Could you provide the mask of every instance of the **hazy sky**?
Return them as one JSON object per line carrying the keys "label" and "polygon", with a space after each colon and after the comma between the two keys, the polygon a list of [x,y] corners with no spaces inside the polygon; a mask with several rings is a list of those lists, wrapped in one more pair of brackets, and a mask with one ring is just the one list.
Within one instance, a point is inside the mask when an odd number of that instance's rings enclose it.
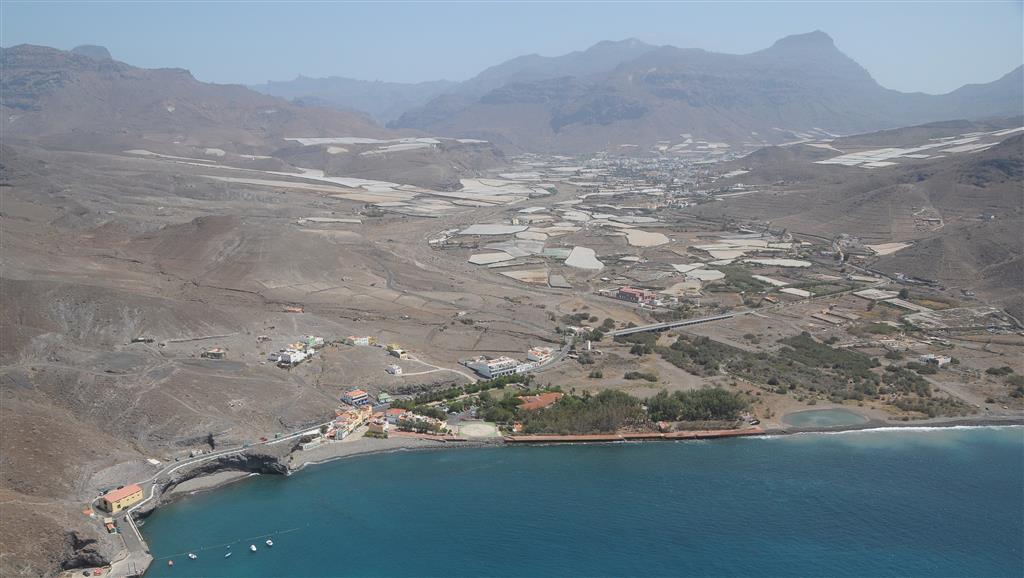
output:
{"label": "hazy sky", "polygon": [[584,48],[601,40],[635,37],[649,43],[702,48],[718,52],[745,53],[763,49],[782,36],[820,29],[831,35],[839,48],[866,68],[883,86],[905,91],[946,92],[966,83],[993,81],[1023,62],[1024,2],[677,2],[673,3],[515,2],[494,3],[444,2],[347,3],[337,2],[23,2],[4,0],[0,6],[0,46],[31,43],[66,49],[85,43],[106,45],[116,59],[142,67],[187,67],[202,81],[248,83],[290,79],[297,75],[318,76],[338,75],[371,80],[417,81],[444,78],[463,81],[490,65],[523,54],[556,55]]}

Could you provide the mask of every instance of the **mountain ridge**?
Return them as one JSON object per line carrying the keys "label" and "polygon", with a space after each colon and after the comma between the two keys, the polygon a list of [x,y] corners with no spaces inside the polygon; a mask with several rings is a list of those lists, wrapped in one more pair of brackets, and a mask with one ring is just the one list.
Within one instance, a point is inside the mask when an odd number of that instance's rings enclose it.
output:
{"label": "mountain ridge", "polygon": [[188,70],[177,68],[145,69],[114,60],[108,60],[42,46],[22,45],[0,49],[0,63],[5,71],[1,82],[4,138],[15,140],[30,140],[57,147],[72,148],[87,140],[90,148],[117,150],[146,141],[182,143],[248,153],[265,152],[277,147],[276,139],[294,136],[334,136],[356,134],[369,137],[384,137],[396,135],[359,115],[328,109],[303,108],[274,97],[260,94],[240,85],[203,83],[195,79]]}
{"label": "mountain ridge", "polygon": [[[865,68],[841,51],[827,33],[816,31],[782,38],[769,47],[746,54],[726,54],[697,49],[644,45],[635,57],[624,58],[603,70],[570,71],[559,67],[560,74],[533,80],[507,76],[505,84],[477,97],[465,89],[437,97],[421,108],[408,111],[388,127],[417,129],[445,136],[491,138],[523,149],[550,152],[594,152],[608,146],[678,140],[681,133],[698,135],[701,139],[758,145],[777,144],[791,138],[792,133],[821,129],[843,135],[956,118],[974,119],[1019,114],[1024,93],[1019,82],[1020,68],[991,83],[969,85],[943,95],[904,93],[880,86]],[[482,85],[475,77],[466,83]]]}

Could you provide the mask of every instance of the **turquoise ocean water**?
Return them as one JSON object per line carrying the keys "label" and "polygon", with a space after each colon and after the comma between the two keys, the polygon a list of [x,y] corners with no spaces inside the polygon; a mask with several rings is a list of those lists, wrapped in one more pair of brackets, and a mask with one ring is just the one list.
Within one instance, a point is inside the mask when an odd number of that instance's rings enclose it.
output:
{"label": "turquoise ocean water", "polygon": [[[832,576],[1023,576],[1024,568],[1024,427],[859,432],[708,441],[472,449],[371,455],[308,468],[290,477],[261,476],[215,491],[186,498],[158,511],[142,527],[157,560],[146,576]],[[268,549],[260,536],[272,533],[275,545]],[[194,562],[183,555],[191,550],[200,556]],[[235,554],[224,559],[228,543]]]}

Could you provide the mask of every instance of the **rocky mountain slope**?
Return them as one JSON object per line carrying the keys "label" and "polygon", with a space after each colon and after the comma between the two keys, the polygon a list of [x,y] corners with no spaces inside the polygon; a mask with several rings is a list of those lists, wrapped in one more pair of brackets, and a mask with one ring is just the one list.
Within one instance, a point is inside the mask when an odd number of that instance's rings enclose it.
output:
{"label": "rocky mountain slope", "polygon": [[[910,242],[910,247],[878,259],[872,264],[882,270],[936,281],[944,285],[972,290],[1003,307],[1018,319],[1024,312],[1024,297],[1019,290],[1024,284],[1024,193],[1020,187],[1024,173],[1024,135],[1016,134],[983,151],[925,159],[877,169],[815,164],[837,152],[803,145],[766,148],[734,163],[750,172],[734,179],[758,185],[759,192],[722,199],[718,202],[696,206],[692,210],[706,216],[760,220],[790,231],[828,237],[849,234],[867,243]],[[989,125],[958,122],[888,131],[832,141],[836,148],[868,143],[880,146],[917,142],[923,135],[955,134],[964,129],[979,129]]]}
{"label": "rocky mountain slope", "polygon": [[[535,337],[525,335],[524,322],[543,323],[543,309],[519,310],[529,291],[468,284],[426,263],[431,254],[415,255],[436,228],[453,226],[441,220],[361,215],[365,203],[336,197],[317,188],[288,189],[210,179],[210,164],[148,156],[70,151],[50,151],[34,146],[1,145],[0,170],[3,204],[0,214],[0,297],[7,306],[0,308],[0,504],[1,575],[54,575],[62,563],[85,566],[111,559],[118,551],[117,539],[81,512],[99,490],[154,475],[148,457],[167,463],[205,446],[211,433],[219,446],[231,446],[314,425],[332,416],[344,389],[355,385],[374,391],[403,381],[382,371],[390,357],[382,348],[326,348],[312,361],[287,371],[266,362],[268,354],[304,336],[377,335],[384,342],[396,341],[447,367],[483,340],[527,348]],[[486,311],[490,322],[482,328],[454,322],[459,311]],[[204,360],[200,353],[211,346],[229,349],[227,360]],[[414,378],[418,384],[452,380],[452,374],[441,372]],[[304,305],[304,314],[285,311],[292,304]],[[323,224],[302,222],[309,217],[325,218]],[[154,342],[132,342],[142,336]]]}
{"label": "rocky mountain slope", "polygon": [[485,139],[530,150],[567,151],[593,151],[624,144],[649,144],[665,140],[676,143],[684,133],[701,139],[737,143],[778,143],[796,139],[803,132],[855,133],[936,120],[1020,114],[1024,92],[1021,68],[990,84],[967,86],[944,95],[906,94],[880,87],[862,67],[841,52],[827,34],[819,31],[785,38],[766,49],[741,56],[665,46],[617,45],[614,58],[586,58],[593,52],[606,53],[608,45],[599,45],[572,58],[548,59],[531,57],[525,73],[518,70],[522,63],[517,59],[483,73],[450,94],[439,96],[422,108],[405,113],[390,126],[424,130],[434,134]]}
{"label": "rocky mountain slope", "polygon": [[[378,148],[417,132],[383,129],[361,113],[298,105],[236,85],[221,85],[199,82],[185,69],[148,70],[113,61],[102,47],[82,47],[70,52],[43,47],[22,45],[0,51],[0,64],[4,71],[1,86],[4,142],[37,145],[52,149],[169,155],[182,162],[221,163],[229,166],[288,172],[315,169],[330,175],[384,180],[433,188],[458,189],[460,178],[503,163],[500,153],[488,143],[458,143],[453,140],[437,142],[426,149],[382,153]],[[298,145],[293,137],[358,137],[372,141],[343,147]]]}
{"label": "rocky mountain slope", "polygon": [[314,78],[301,76],[289,81],[273,81],[249,87],[261,93],[289,100],[298,105],[306,107],[328,107],[340,110],[368,114],[378,123],[383,125],[396,119],[405,111],[422,106],[434,98],[455,87],[457,83],[443,80],[418,83],[409,83],[366,81],[340,77]]}
{"label": "rocky mountain slope", "polygon": [[335,136],[354,135],[376,137],[393,135],[362,116],[328,109],[305,108],[234,85],[219,85],[199,82],[183,69],[140,69],[114,60],[93,58],[95,51],[85,54],[38,46],[22,45],[0,50],[0,65],[4,72],[0,86],[5,142],[31,141],[48,147],[84,150],[118,150],[147,144],[173,146],[213,147],[232,152],[260,155],[278,145],[277,138],[296,136]]}

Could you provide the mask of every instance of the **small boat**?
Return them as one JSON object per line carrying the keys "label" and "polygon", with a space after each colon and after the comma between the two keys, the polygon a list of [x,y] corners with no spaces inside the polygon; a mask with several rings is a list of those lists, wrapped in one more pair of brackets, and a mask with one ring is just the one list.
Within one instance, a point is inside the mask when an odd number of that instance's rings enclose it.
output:
{"label": "small boat", "polygon": [[250,550],[253,552],[256,552],[257,550],[257,546],[256,548],[255,544],[251,544],[250,546]]}
{"label": "small boat", "polygon": [[232,554],[233,553],[229,551],[223,556],[226,558],[231,556]]}
{"label": "small boat", "polygon": [[189,554],[188,552],[188,558],[194,560],[198,558],[199,557],[195,554],[190,552]]}
{"label": "small boat", "polygon": [[273,542],[271,539],[267,539],[266,542],[265,542],[268,547],[272,547],[273,546]]}
{"label": "small boat", "polygon": [[168,560],[168,564],[167,562],[168,567],[172,567],[174,564],[173,560]]}

